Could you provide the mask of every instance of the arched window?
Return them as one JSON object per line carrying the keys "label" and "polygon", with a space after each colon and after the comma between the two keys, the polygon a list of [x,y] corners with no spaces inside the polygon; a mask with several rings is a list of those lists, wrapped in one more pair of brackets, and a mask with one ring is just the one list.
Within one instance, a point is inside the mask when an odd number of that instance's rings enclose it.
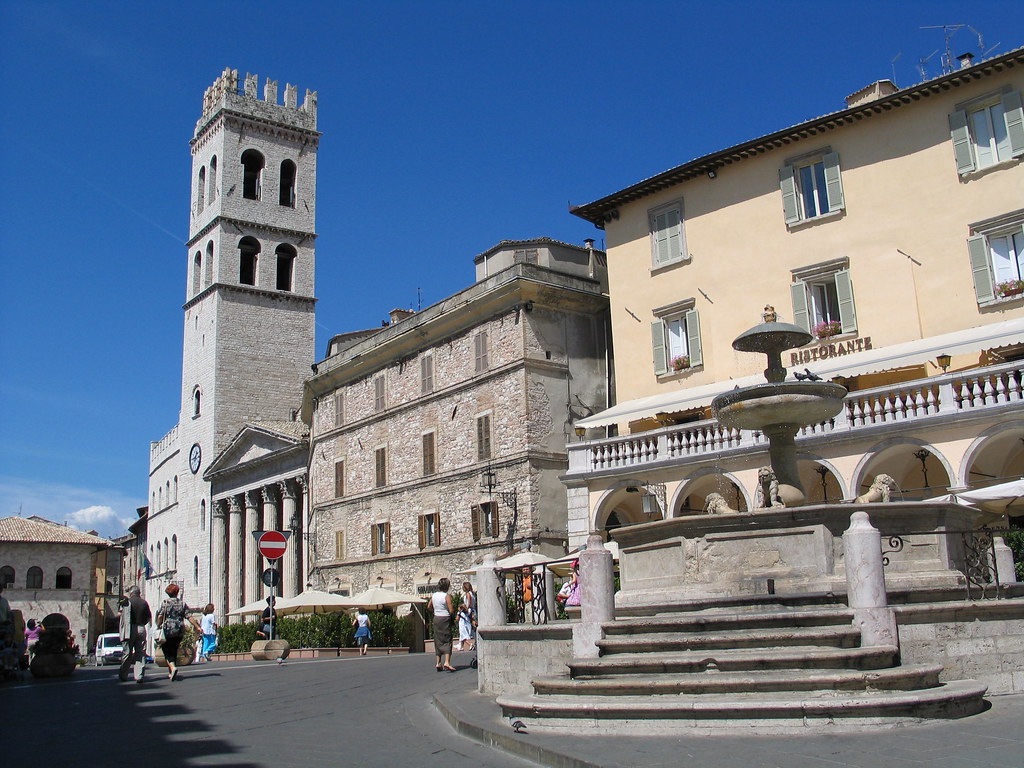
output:
{"label": "arched window", "polygon": [[163,487],[159,486],[157,490],[157,496],[158,502],[157,509],[163,509]]}
{"label": "arched window", "polygon": [[213,259],[214,245],[212,240],[207,243],[206,250],[206,259],[204,279],[204,287],[208,287],[213,281]]}
{"label": "arched window", "polygon": [[59,567],[56,573],[55,584],[55,589],[72,589],[72,573],[70,569],[66,567]]}
{"label": "arched window", "polygon": [[178,477],[174,475],[173,482],[173,501],[175,504],[178,500]]}
{"label": "arched window", "polygon": [[201,414],[201,402],[202,398],[200,389],[196,387],[193,392],[193,417],[199,417]]}
{"label": "arched window", "polygon": [[170,505],[172,503],[171,488],[170,481],[166,481],[166,497],[167,505]]}
{"label": "arched window", "polygon": [[177,555],[177,538],[174,534],[171,539],[171,554],[170,558],[171,562],[171,567],[176,571],[178,566]]}
{"label": "arched window", "polygon": [[199,574],[199,564],[198,557],[196,556],[193,563],[193,586],[198,586]]}
{"label": "arched window", "polygon": [[247,199],[261,200],[261,193],[262,174],[265,164],[264,155],[253,149],[249,149],[242,153],[241,160],[243,167],[243,197]]}
{"label": "arched window", "polygon": [[26,588],[31,589],[42,589],[43,585],[43,572],[41,568],[37,566],[33,566],[28,569],[26,576]]}
{"label": "arched window", "polygon": [[204,165],[200,169],[197,182],[197,189],[196,212],[197,214],[203,211],[205,207],[206,183],[206,169]]}
{"label": "arched window", "polygon": [[217,194],[217,158],[214,154],[210,161],[209,188],[208,200],[211,205],[216,200]]}
{"label": "arched window", "polygon": [[205,531],[206,527],[206,504],[205,500],[201,500],[200,507],[200,518],[201,530]]}
{"label": "arched window", "polygon": [[151,495],[151,506],[153,510],[154,510],[158,509],[157,505],[157,501],[156,494],[154,491]]}
{"label": "arched window", "polygon": [[5,588],[14,586],[15,578],[15,571],[13,567],[5,565],[6,566],[0,567],[0,585]]}
{"label": "arched window", "polygon": [[202,264],[202,258],[201,254],[198,250],[194,256],[192,274],[192,293],[196,294],[201,290]]}
{"label": "arched window", "polygon": [[162,550],[160,542],[157,542],[154,563],[154,568],[157,573],[163,573],[162,560]]}
{"label": "arched window", "polygon": [[244,285],[256,285],[258,256],[261,249],[259,241],[252,237],[242,237],[239,243],[240,261],[239,282]]}
{"label": "arched window", "polygon": [[277,265],[276,288],[283,291],[292,291],[294,263],[296,257],[296,251],[294,247],[288,244],[282,244],[276,248]]}
{"label": "arched window", "polygon": [[286,160],[281,163],[280,170],[280,180],[279,205],[295,208],[295,196],[296,166],[294,162],[290,160]]}

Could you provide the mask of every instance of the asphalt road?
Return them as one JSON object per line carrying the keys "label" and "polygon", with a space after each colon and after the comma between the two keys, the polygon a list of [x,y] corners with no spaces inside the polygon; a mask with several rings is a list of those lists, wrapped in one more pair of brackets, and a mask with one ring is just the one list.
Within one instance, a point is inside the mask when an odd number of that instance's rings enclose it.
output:
{"label": "asphalt road", "polygon": [[434,693],[475,691],[476,671],[468,667],[470,654],[456,654],[457,673],[435,673],[433,655],[413,655],[293,661],[280,665],[270,662],[204,664],[184,667],[177,682],[168,682],[165,670],[149,664],[144,685],[118,682],[117,667],[79,668],[71,677],[38,681],[26,673],[24,681],[0,683],[0,766],[57,764],[63,768],[107,766],[235,766],[242,767],[333,766],[470,767],[519,768],[536,765],[457,735],[433,705]]}

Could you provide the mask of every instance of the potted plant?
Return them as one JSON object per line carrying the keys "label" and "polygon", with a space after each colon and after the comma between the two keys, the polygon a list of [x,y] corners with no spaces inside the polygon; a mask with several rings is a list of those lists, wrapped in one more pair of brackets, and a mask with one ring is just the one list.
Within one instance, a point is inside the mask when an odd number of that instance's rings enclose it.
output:
{"label": "potted plant", "polygon": [[814,326],[812,332],[815,337],[820,340],[824,340],[840,334],[842,330],[841,322],[832,320],[833,321],[823,321]]}
{"label": "potted plant", "polygon": [[688,355],[678,355],[680,356],[673,357],[670,362],[673,372],[679,372],[689,368],[690,366],[690,359]]}
{"label": "potted plant", "polygon": [[1024,280],[1016,279],[997,283],[995,287],[995,292],[998,297],[1003,298],[1019,295],[1024,292]]}

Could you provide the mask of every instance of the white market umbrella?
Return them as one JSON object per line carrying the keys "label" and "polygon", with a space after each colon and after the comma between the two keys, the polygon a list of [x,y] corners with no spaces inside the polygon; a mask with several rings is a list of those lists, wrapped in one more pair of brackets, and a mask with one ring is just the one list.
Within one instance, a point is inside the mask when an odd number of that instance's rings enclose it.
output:
{"label": "white market umbrella", "polygon": [[293,597],[277,599],[275,603],[276,613],[281,616],[296,614],[318,614],[347,611],[351,606],[346,597],[318,590],[307,590]]}
{"label": "white market umbrella", "polygon": [[937,500],[950,501],[971,506],[993,514],[1017,516],[1024,515],[1024,478],[1017,480],[963,492],[942,496]]}
{"label": "white market umbrella", "polygon": [[[265,597],[261,599],[228,612],[227,616],[260,615],[267,607],[267,602]],[[281,602],[275,601],[275,607],[279,606]]]}
{"label": "white market umbrella", "polygon": [[[530,550],[525,550],[495,561],[495,568],[503,570],[514,570],[529,567],[547,565],[554,562],[553,570],[560,575],[563,566],[567,572],[572,561],[561,563],[556,561],[564,560],[565,556],[554,558],[545,556]],[[458,573],[469,575],[475,575],[479,566],[479,565],[461,571]]]}
{"label": "white market umbrella", "polygon": [[401,593],[379,587],[373,587],[350,597],[341,598],[347,607],[362,607],[368,609],[378,609],[384,607],[392,607],[411,603],[416,604],[425,603],[426,599],[416,595]]}

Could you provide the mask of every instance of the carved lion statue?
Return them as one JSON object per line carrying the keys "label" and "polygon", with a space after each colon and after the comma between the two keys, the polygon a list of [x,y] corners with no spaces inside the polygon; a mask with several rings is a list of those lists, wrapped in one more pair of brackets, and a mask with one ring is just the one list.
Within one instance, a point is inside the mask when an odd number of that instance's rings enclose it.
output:
{"label": "carved lion statue", "polygon": [[875,503],[879,502],[886,503],[890,501],[893,491],[897,491],[898,487],[895,481],[892,477],[885,474],[878,474],[874,478],[870,487],[866,493],[854,499],[856,503]]}
{"label": "carved lion statue", "polygon": [[784,507],[785,505],[779,493],[779,483],[773,471],[770,467],[763,467],[758,470],[758,485],[755,497],[755,508],[759,509],[770,508]]}
{"label": "carved lion statue", "polygon": [[723,496],[717,492],[712,492],[705,497],[705,501],[704,510],[706,514],[738,513],[738,510],[731,508]]}

